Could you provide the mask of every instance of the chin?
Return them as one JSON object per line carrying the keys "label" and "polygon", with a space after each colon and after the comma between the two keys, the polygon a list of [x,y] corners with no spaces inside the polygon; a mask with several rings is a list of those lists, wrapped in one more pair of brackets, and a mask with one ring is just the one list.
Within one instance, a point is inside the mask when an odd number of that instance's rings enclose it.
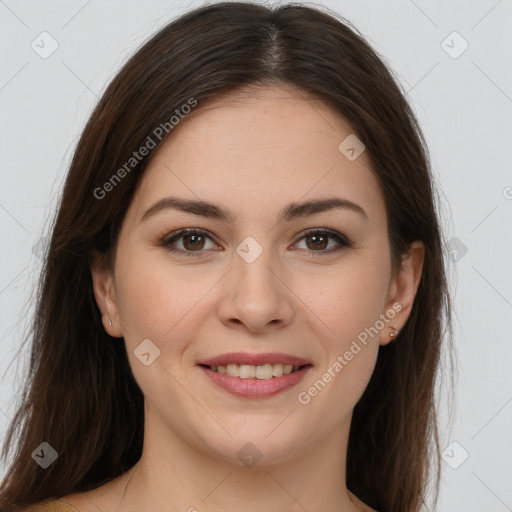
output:
{"label": "chin", "polygon": [[252,425],[252,427],[235,430],[233,424],[225,427],[232,434],[232,438],[225,435],[212,437],[211,432],[205,433],[203,438],[206,449],[212,456],[219,457],[232,464],[243,465],[247,467],[268,465],[269,466],[284,462],[296,456],[305,441],[299,432],[290,429],[290,424],[283,428],[279,426],[283,418],[277,418],[272,427],[268,428],[268,417],[262,424],[260,428],[256,425]]}

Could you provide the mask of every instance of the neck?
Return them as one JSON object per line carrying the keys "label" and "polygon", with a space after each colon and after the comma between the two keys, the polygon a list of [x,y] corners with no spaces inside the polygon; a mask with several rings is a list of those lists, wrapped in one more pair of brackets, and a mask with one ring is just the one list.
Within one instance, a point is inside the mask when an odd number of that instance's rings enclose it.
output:
{"label": "neck", "polygon": [[[265,457],[257,448],[247,446],[240,456],[235,455],[246,442],[233,439],[234,457],[213,454],[198,443],[188,439],[186,434],[178,436],[159,420],[152,409],[146,407],[145,434],[143,453],[138,463],[126,476],[121,495],[121,508],[127,512],[142,510],[180,510],[190,512],[224,512],[242,509],[246,512],[302,512],[306,510],[321,510],[325,512],[353,512],[362,510],[355,503],[345,484],[345,467],[350,417],[342,428],[301,449],[297,449],[292,457],[288,454],[273,458]],[[261,459],[253,465],[247,455],[256,457],[261,454]]]}

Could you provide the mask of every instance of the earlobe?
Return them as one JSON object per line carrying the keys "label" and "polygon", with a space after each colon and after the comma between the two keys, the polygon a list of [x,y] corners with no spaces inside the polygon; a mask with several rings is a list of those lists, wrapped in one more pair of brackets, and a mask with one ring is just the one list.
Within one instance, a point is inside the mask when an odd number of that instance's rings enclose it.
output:
{"label": "earlobe", "polygon": [[382,330],[380,334],[380,345],[386,345],[391,342],[397,340],[398,334],[407,321],[411,312],[422,275],[425,253],[425,248],[423,242],[419,241],[415,241],[410,245],[407,253],[403,255],[400,269],[398,273],[392,280],[390,284],[385,314],[390,311],[393,311],[393,316]]}
{"label": "earlobe", "polygon": [[118,314],[117,301],[115,291],[113,275],[105,260],[104,256],[94,250],[91,260],[90,269],[92,278],[93,290],[96,302],[102,314],[102,322],[106,331],[110,336],[117,337],[122,337],[119,321],[116,321]]}

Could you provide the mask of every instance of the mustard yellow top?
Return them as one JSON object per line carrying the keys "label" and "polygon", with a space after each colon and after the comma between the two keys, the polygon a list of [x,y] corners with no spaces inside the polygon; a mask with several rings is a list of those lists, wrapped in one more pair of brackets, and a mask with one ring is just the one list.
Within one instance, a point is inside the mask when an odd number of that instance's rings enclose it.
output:
{"label": "mustard yellow top", "polygon": [[51,498],[30,506],[24,512],[80,512],[76,508],[63,500]]}

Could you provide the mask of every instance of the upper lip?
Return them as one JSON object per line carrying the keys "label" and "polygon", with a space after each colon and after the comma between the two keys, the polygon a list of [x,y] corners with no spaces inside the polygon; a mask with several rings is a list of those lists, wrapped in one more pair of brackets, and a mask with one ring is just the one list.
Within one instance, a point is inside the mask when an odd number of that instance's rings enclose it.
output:
{"label": "upper lip", "polygon": [[212,358],[200,361],[198,364],[210,366],[215,366],[231,364],[259,365],[268,364],[277,364],[301,366],[303,365],[312,364],[308,361],[299,357],[282,353],[267,353],[253,354],[240,352],[238,353],[230,353],[222,354]]}

